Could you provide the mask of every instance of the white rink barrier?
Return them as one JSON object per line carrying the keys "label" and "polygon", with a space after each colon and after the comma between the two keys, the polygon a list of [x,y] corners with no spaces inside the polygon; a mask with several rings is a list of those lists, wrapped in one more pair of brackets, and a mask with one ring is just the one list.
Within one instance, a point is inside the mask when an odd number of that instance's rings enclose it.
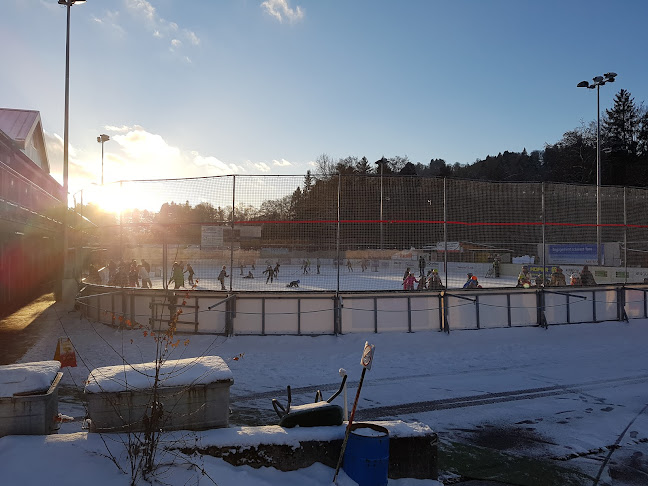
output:
{"label": "white rink barrier", "polygon": [[163,290],[118,289],[89,285],[77,299],[84,313],[93,320],[122,327],[136,327],[142,325],[150,329],[167,328],[171,311],[182,309],[177,320],[178,332],[231,335],[310,335],[389,332],[407,332],[535,326],[621,320],[648,317],[648,286],[553,287],[541,290],[530,289],[460,290],[445,292],[409,292],[335,293],[306,292],[292,293],[235,293],[200,291],[176,291],[175,310],[169,310],[169,301]]}

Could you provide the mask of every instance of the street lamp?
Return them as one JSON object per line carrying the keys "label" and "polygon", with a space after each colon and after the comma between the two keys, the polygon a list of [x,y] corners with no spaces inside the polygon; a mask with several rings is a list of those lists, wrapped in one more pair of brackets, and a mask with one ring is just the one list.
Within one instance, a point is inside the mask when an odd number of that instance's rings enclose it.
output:
{"label": "street lamp", "polygon": [[600,198],[601,176],[601,169],[600,156],[601,152],[600,147],[600,99],[599,92],[600,86],[614,82],[617,74],[613,72],[603,74],[603,76],[597,76],[593,78],[593,83],[590,84],[588,81],[582,81],[577,84],[577,87],[587,88],[592,89],[596,88],[597,92],[597,150],[596,169],[597,173],[596,180],[597,192],[596,190],[597,213],[597,257],[598,265],[601,266],[601,211]]}
{"label": "street lamp", "polygon": [[76,294],[76,283],[68,267],[68,218],[67,214],[68,210],[68,162],[69,128],[68,124],[69,116],[69,60],[70,38],[70,13],[72,5],[85,2],[85,0],[58,0],[59,5],[67,6],[66,52],[65,83],[65,101],[64,124],[64,143],[63,166],[63,176],[64,210],[62,219],[63,225],[63,276],[61,293],[61,297],[64,303],[70,303]]}
{"label": "street lamp", "polygon": [[104,142],[109,141],[110,137],[109,136],[105,134],[101,134],[101,135],[97,137],[97,142],[102,144],[101,145],[102,151],[102,156],[101,161],[102,159],[101,170],[101,184],[103,187],[104,183]]}

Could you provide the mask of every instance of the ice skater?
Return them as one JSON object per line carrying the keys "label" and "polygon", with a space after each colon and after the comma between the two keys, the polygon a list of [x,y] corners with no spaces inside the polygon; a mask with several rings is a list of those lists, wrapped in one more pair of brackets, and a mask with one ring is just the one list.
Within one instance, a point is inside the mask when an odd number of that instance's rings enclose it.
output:
{"label": "ice skater", "polygon": [[254,276],[251,271],[250,272],[249,270],[247,275],[242,278],[246,279],[254,279]]}
{"label": "ice skater", "polygon": [[350,259],[347,259],[347,263],[346,264],[348,272],[354,272],[352,263]]}
{"label": "ice skater", "polygon": [[183,268],[178,262],[174,262],[172,268],[172,274],[171,278],[168,283],[174,282],[174,290],[184,286],[184,277]]}
{"label": "ice skater", "polygon": [[295,281],[291,281],[288,285],[287,283],[286,287],[293,288],[298,288],[299,286],[300,280],[293,280]]}
{"label": "ice skater", "polygon": [[221,290],[226,290],[225,284],[224,283],[224,279],[228,277],[230,277],[229,276],[226,271],[226,267],[227,266],[223,265],[222,269],[219,274],[218,277],[219,282],[221,283]]}
{"label": "ice skater", "polygon": [[425,276],[426,262],[424,257],[422,256],[424,255],[420,255],[418,260],[419,270],[420,274],[419,272],[420,277],[424,277]]}
{"label": "ice skater", "polygon": [[194,284],[193,275],[194,277],[195,273],[190,263],[187,263],[185,272],[183,273],[188,273],[188,283],[192,285]]}
{"label": "ice skater", "polygon": [[320,258],[317,258],[316,263],[317,270],[317,274],[320,274],[320,267],[321,265]]}
{"label": "ice skater", "polygon": [[267,267],[262,273],[265,274],[267,274],[266,284],[270,283],[268,282],[272,283],[274,278],[274,272],[273,268],[269,263]]}

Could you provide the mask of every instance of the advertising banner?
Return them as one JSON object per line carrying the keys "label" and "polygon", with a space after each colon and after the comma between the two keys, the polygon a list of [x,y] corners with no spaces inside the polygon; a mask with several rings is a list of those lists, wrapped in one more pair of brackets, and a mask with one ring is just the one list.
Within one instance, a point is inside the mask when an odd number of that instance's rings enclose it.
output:
{"label": "advertising banner", "polygon": [[[548,261],[554,264],[597,264],[598,260],[596,244],[586,244],[571,243],[567,244],[548,244]],[[603,246],[601,244],[601,256],[603,260]]]}

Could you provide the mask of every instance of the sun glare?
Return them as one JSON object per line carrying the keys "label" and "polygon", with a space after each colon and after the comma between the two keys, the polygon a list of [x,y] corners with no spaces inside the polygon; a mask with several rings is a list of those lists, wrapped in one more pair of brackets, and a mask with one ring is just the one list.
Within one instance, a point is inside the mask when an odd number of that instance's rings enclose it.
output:
{"label": "sun glare", "polygon": [[88,195],[87,202],[96,204],[103,210],[117,215],[124,211],[135,209],[159,210],[159,204],[156,209],[152,200],[145,194],[139,191],[123,188],[116,184],[111,184],[103,186],[96,186],[96,191],[92,191],[93,193]]}

